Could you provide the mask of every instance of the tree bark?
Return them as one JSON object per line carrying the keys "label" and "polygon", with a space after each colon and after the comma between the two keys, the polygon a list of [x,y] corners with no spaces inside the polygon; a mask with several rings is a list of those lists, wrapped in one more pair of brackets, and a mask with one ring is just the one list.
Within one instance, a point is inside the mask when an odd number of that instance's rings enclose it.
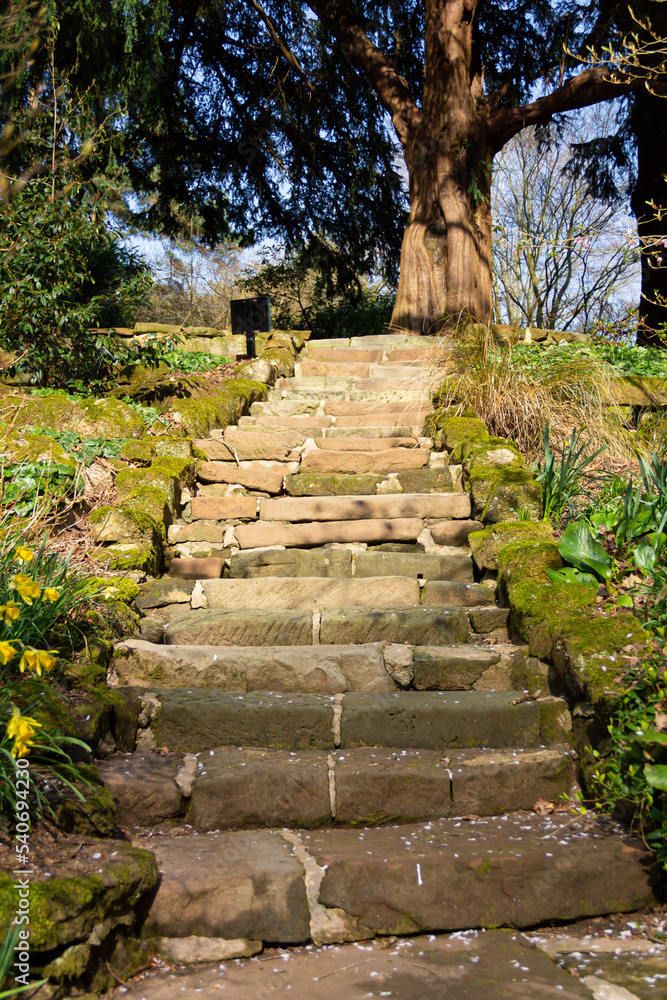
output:
{"label": "tree bark", "polygon": [[666,101],[643,90],[636,94],[632,114],[632,123],[637,141],[638,168],[637,179],[631,198],[632,209],[635,214],[641,250],[641,291],[638,322],[637,343],[642,346],[664,347],[667,333],[667,248],[665,238],[667,203],[667,125],[665,121]]}

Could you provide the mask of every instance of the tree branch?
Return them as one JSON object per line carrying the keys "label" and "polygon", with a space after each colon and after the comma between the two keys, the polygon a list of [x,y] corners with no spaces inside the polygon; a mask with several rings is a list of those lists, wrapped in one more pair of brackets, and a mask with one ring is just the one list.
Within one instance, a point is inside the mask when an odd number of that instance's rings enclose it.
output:
{"label": "tree branch", "polygon": [[283,40],[281,39],[268,15],[256,0],[247,0],[257,11],[264,22],[274,43],[282,54],[290,67],[298,74],[312,93],[314,93],[315,89],[300,64],[296,56]]}
{"label": "tree branch", "polygon": [[593,67],[583,71],[549,94],[529,104],[515,108],[505,108],[491,112],[488,119],[490,141],[496,152],[515,135],[527,126],[547,123],[557,113],[572,110],[615,98],[629,93],[638,86],[637,81],[620,82],[612,72],[602,67]]}
{"label": "tree branch", "polygon": [[341,0],[308,0],[308,5],[335,37],[345,58],[357,65],[366,75],[385,107],[391,115],[395,130],[403,147],[407,146],[422,120],[422,113],[417,105],[406,80],[400,75],[395,66],[371,41],[350,10]]}

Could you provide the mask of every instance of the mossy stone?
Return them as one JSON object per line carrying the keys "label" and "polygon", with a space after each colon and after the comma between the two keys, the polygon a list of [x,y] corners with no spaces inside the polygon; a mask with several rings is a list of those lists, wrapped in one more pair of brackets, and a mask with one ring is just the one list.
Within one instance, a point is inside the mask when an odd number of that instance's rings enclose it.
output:
{"label": "mossy stone", "polygon": [[502,438],[494,437],[489,437],[481,441],[464,440],[451,451],[450,462],[462,464],[467,471],[478,465],[489,465],[503,468],[510,466],[523,465],[523,458],[519,450],[513,442]]}
{"label": "mossy stone", "polygon": [[156,576],[160,574],[162,563],[162,549],[155,547],[141,547],[129,544],[116,543],[96,552],[97,557],[108,561],[109,569],[117,571],[133,571],[144,572],[149,575]]}
{"label": "mossy stone", "polygon": [[95,577],[89,576],[80,578],[87,594],[94,595],[97,602],[121,601],[129,604],[134,600],[140,591],[140,586],[133,581],[122,576],[102,577]]}
{"label": "mossy stone", "polygon": [[555,632],[552,658],[559,677],[572,697],[580,694],[594,704],[618,693],[620,675],[624,672],[624,661],[620,652],[625,645],[636,643],[645,644],[648,640],[648,635],[632,613],[621,612],[608,617],[573,615],[562,621]]}
{"label": "mossy stone", "polygon": [[[116,477],[116,487],[118,498],[121,504],[131,495],[136,499],[139,491],[143,491],[147,489],[159,490],[166,498],[167,505],[172,516],[180,514],[180,504],[181,490],[178,475],[159,467],[153,462],[150,467],[143,469],[126,469],[118,473]],[[123,505],[135,507],[135,503],[129,504],[127,502]]]}
{"label": "mossy stone", "polygon": [[78,789],[84,799],[77,797],[72,791],[65,791],[61,799],[52,804],[58,827],[65,832],[79,836],[109,838],[113,836],[116,824],[116,804],[110,791],[103,787],[90,788],[79,784]]}
{"label": "mossy stone", "polygon": [[173,402],[172,415],[185,427],[187,435],[193,438],[205,438],[213,428],[225,428],[237,422],[239,417],[248,412],[251,403],[266,399],[268,389],[261,383],[242,378],[233,379],[218,386],[215,391],[194,399],[183,399]]}
{"label": "mossy stone", "polygon": [[285,481],[287,493],[292,496],[319,496],[374,495],[378,484],[382,482],[384,477],[380,475],[366,474],[347,474],[303,473],[287,476]]}
{"label": "mossy stone", "polygon": [[102,438],[115,440],[120,439],[141,438],[145,432],[145,426],[141,417],[128,405],[115,398],[85,399],[76,399],[63,392],[54,392],[44,396],[21,395],[13,394],[3,397],[4,414],[9,421],[14,416],[18,417],[24,426],[40,427],[58,431],[73,431],[84,437]]}
{"label": "mossy stone", "polygon": [[50,733],[60,733],[67,736],[78,736],[78,729],[73,714],[65,703],[59,698],[51,684],[47,681],[36,678],[23,677],[20,681],[10,686],[11,699],[23,713],[35,718]]}
{"label": "mossy stone", "polygon": [[493,524],[481,531],[473,532],[468,539],[475,564],[480,571],[489,570],[493,571],[498,569],[498,553],[505,547],[516,543],[537,542],[554,542],[552,527],[546,522],[536,522],[512,521]]}
{"label": "mossy stone", "polygon": [[156,451],[155,442],[151,439],[147,437],[140,440],[134,440],[128,441],[121,447],[120,456],[124,461],[146,466],[150,465]]}
{"label": "mossy stone", "polygon": [[8,429],[8,425],[3,423],[0,427],[1,438],[0,453],[6,464],[17,464],[21,463],[65,466],[73,471],[76,469],[76,462],[57,442],[48,436],[35,433],[26,433]]}
{"label": "mossy stone", "polygon": [[184,459],[192,459],[194,457],[194,448],[192,438],[175,437],[168,435],[164,435],[155,440],[154,447],[156,456],[161,457]]}
{"label": "mossy stone", "polygon": [[489,433],[483,421],[474,417],[448,417],[443,426],[445,448],[452,453],[456,447],[464,442],[473,443],[484,443],[489,437]]}
{"label": "mossy stone", "polygon": [[[157,542],[164,534],[164,522],[169,513],[166,497],[162,491],[150,490],[140,490],[130,494],[119,506],[104,506],[91,512],[89,519],[96,542],[109,543]],[[154,514],[160,517],[159,523]]]}
{"label": "mossy stone", "polygon": [[420,469],[399,473],[397,478],[402,491],[406,493],[444,493],[454,491],[455,487],[449,467],[439,469]]}
{"label": "mossy stone", "polygon": [[271,362],[275,369],[278,376],[286,378],[294,375],[295,363],[295,359],[293,347],[290,349],[279,347],[270,346],[260,354],[262,359]]}

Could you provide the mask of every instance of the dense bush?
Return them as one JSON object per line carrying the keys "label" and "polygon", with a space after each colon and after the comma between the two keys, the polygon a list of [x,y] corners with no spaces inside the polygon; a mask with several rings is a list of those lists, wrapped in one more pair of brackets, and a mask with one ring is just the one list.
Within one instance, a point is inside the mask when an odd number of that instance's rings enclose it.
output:
{"label": "dense bush", "polygon": [[35,180],[6,204],[0,222],[0,241],[4,252],[0,256],[0,346],[19,356],[16,372],[27,374],[34,384],[63,387],[103,376],[113,361],[105,344],[90,329],[131,322],[133,314],[143,300],[152,282],[147,266],[137,254],[126,249],[102,221],[94,221],[85,198],[74,189],[51,200],[47,185]]}

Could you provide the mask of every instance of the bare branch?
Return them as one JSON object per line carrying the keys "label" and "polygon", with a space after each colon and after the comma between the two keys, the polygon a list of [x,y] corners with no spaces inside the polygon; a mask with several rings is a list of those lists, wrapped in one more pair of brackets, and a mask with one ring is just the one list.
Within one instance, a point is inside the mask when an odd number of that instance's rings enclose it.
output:
{"label": "bare branch", "polygon": [[422,113],[415,101],[407,82],[400,74],[393,63],[373,44],[348,7],[340,0],[308,0],[308,5],[334,35],[344,56],[356,65],[365,73],[386,109],[391,115],[395,130],[403,147],[407,146],[422,120]]}
{"label": "bare branch", "polygon": [[301,78],[312,93],[316,90],[308,78],[297,57],[282,39],[281,39],[268,15],[256,0],[247,0],[257,11],[264,22],[274,43],[282,54],[289,65]]}
{"label": "bare branch", "polygon": [[520,107],[499,109],[489,115],[489,134],[491,143],[497,151],[516,134],[527,126],[547,123],[557,113],[568,111],[613,99],[631,92],[639,86],[637,81],[620,82],[614,74],[604,67],[593,67],[583,71],[549,94],[529,104]]}

